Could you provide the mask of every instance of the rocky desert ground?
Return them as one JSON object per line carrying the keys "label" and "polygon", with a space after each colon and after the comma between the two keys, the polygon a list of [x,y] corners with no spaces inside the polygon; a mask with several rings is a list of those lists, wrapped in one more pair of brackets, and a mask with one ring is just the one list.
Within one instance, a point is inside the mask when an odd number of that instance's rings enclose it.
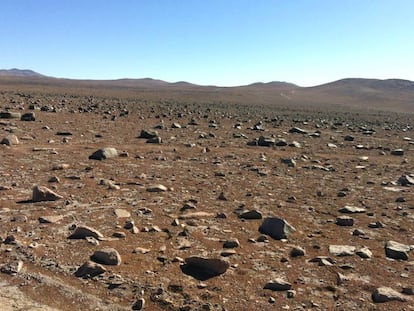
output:
{"label": "rocky desert ground", "polygon": [[0,87],[0,303],[3,310],[414,310],[414,106],[404,112],[378,111],[373,108],[328,110],[316,105],[306,109],[302,106],[216,103],[157,99],[143,100],[146,94],[124,97],[112,90],[76,91],[44,89],[42,85],[23,88],[17,85]]}

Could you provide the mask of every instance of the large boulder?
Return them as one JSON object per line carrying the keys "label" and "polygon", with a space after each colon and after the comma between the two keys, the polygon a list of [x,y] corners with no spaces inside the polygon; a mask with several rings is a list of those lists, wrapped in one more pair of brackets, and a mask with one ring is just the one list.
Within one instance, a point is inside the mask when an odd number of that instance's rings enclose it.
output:
{"label": "large boulder", "polygon": [[116,157],[118,156],[118,152],[115,148],[111,147],[105,147],[107,148],[103,148],[96,151],[91,155],[90,154],[89,159],[98,160],[102,160]]}
{"label": "large boulder", "polygon": [[263,222],[259,228],[259,232],[261,233],[269,236],[276,240],[286,239],[291,234],[297,230],[292,226],[285,220],[280,218],[274,217],[266,217]]}

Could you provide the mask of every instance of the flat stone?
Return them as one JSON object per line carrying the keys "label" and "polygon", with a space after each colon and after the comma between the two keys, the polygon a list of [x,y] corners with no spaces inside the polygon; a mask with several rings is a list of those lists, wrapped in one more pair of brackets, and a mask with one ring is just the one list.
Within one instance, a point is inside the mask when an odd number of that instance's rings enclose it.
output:
{"label": "flat stone", "polygon": [[52,215],[48,216],[42,216],[38,219],[40,223],[45,223],[49,224],[56,223],[60,222],[64,217],[61,215]]}
{"label": "flat stone", "polygon": [[376,288],[372,294],[372,298],[373,302],[378,303],[383,303],[393,301],[406,302],[407,298],[405,297],[400,293],[391,288],[387,287],[378,287],[380,288]]}
{"label": "flat stone", "polygon": [[364,208],[352,206],[346,205],[340,209],[339,208],[339,212],[344,213],[352,214],[353,213],[365,213],[366,211],[366,209]]}
{"label": "flat stone", "polygon": [[403,156],[404,154],[404,150],[402,149],[395,149],[391,151],[391,155],[399,156]]}
{"label": "flat stone", "polygon": [[78,270],[73,274],[77,277],[88,278],[94,277],[103,273],[106,272],[106,268],[99,264],[92,261],[88,261],[78,268]]}
{"label": "flat stone", "polygon": [[262,219],[262,215],[259,211],[255,210],[247,210],[249,211],[244,211],[239,214],[239,217],[243,219],[249,219],[247,220],[258,219]]}
{"label": "flat stone", "polygon": [[353,226],[354,222],[354,219],[352,217],[346,216],[340,216],[336,218],[336,224],[339,226]]}
{"label": "flat stone", "polygon": [[329,245],[329,253],[335,256],[352,256],[355,252],[356,248],[354,246],[342,245]]}
{"label": "flat stone", "polygon": [[113,248],[106,248],[99,250],[95,251],[91,258],[95,262],[107,265],[120,265],[121,263],[121,257],[117,251]]}
{"label": "flat stone", "polygon": [[267,217],[269,218],[265,218],[263,222],[259,228],[259,232],[263,234],[268,235],[271,237],[276,240],[286,239],[291,234],[296,231],[296,229],[283,219],[275,217]]}
{"label": "flat stone", "polygon": [[287,281],[280,278],[277,278],[265,284],[264,289],[269,289],[273,291],[286,291],[291,289],[292,287],[291,283],[287,282]]}
{"label": "flat stone", "polygon": [[215,216],[215,214],[214,213],[202,212],[193,212],[189,213],[183,214],[178,217],[178,219],[183,220],[191,219],[195,219],[210,218]]}
{"label": "flat stone", "polygon": [[128,211],[124,209],[115,209],[114,212],[116,216],[116,217],[121,218],[127,218],[131,217],[131,213]]}
{"label": "flat stone", "polygon": [[50,201],[54,201],[62,199],[64,197],[54,192],[48,188],[43,186],[37,186],[37,185],[33,187],[32,197],[32,201],[35,202]]}
{"label": "flat stone", "polygon": [[153,185],[147,188],[147,192],[164,192],[168,190],[168,188],[166,186],[159,184],[155,185]]}

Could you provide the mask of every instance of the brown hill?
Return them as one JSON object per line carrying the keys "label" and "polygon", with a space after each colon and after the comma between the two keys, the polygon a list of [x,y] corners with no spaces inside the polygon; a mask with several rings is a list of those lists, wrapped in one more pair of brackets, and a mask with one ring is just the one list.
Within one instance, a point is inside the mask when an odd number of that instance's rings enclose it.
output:
{"label": "brown hill", "polygon": [[202,86],[180,81],[175,83],[152,79],[84,80],[63,79],[46,77],[29,70],[2,70],[0,76],[0,89],[6,91],[22,90],[20,91],[42,92],[46,94],[55,94],[63,91],[68,94],[79,94],[95,96],[109,96],[123,98],[138,98],[145,101],[167,101],[207,103],[254,105],[265,105],[285,107],[295,106],[313,110],[317,107],[324,109],[346,111],[351,110],[405,112],[414,113],[414,82],[405,80],[391,79],[387,80],[369,79],[345,79],[313,87],[300,87],[290,83],[282,82],[256,83],[244,86],[232,87]]}

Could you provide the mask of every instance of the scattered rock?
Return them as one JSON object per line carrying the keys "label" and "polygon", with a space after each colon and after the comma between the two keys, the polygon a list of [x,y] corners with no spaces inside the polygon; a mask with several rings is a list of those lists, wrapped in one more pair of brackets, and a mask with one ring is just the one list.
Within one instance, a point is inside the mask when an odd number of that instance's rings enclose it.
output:
{"label": "scattered rock", "polygon": [[356,255],[357,255],[362,258],[364,259],[368,259],[372,257],[372,252],[368,249],[370,248],[364,247],[362,248],[361,248],[356,251]]}
{"label": "scattered rock", "polygon": [[346,216],[340,216],[336,218],[336,224],[340,226],[353,226],[354,224],[354,219],[352,217]]}
{"label": "scattered rock", "polygon": [[64,217],[61,215],[52,215],[48,216],[43,216],[39,217],[39,221],[40,223],[44,223],[51,224],[60,222]]}
{"label": "scattered rock", "polygon": [[35,113],[33,112],[27,112],[29,113],[25,113],[21,116],[20,120],[23,121],[34,121],[36,120]]}
{"label": "scattered rock", "polygon": [[168,191],[168,188],[165,186],[160,184],[156,184],[151,186],[146,189],[147,192],[163,192]]}
{"label": "scattered rock", "polygon": [[269,289],[273,291],[286,291],[291,289],[292,287],[291,283],[288,282],[280,278],[277,278],[265,284],[264,289]]}
{"label": "scattered rock", "polygon": [[240,246],[240,244],[238,240],[239,239],[228,239],[230,240],[226,240],[223,245],[223,248],[236,248]]}
{"label": "scattered rock", "polygon": [[95,229],[87,226],[81,225],[80,225],[76,227],[74,231],[68,238],[71,239],[84,239],[87,237],[92,237],[98,240],[103,238],[104,237],[102,233]]}
{"label": "scattered rock", "polygon": [[107,148],[100,149],[96,151],[91,155],[90,154],[89,159],[98,160],[102,160],[116,157],[118,156],[118,152],[115,148],[111,147],[105,147]]}
{"label": "scattered rock", "polygon": [[391,151],[391,155],[398,156],[403,156],[404,154],[404,150],[402,149],[395,149]]}
{"label": "scattered rock", "polygon": [[199,280],[206,280],[212,277],[217,276],[226,272],[230,265],[227,261],[221,259],[209,258],[195,256],[189,257],[185,259],[185,264],[181,266],[183,273],[190,275]]}
{"label": "scattered rock", "polygon": [[269,235],[271,237],[276,240],[286,239],[291,234],[296,231],[296,229],[283,219],[275,217],[267,217],[269,218],[265,218],[263,222],[259,228],[259,232],[263,234]]}
{"label": "scattered rock", "polygon": [[408,254],[410,250],[410,246],[400,243],[393,241],[387,241],[385,245],[385,249],[386,257],[399,260],[408,260]]}
{"label": "scattered rock", "polygon": [[106,272],[106,268],[99,264],[92,261],[88,261],[78,268],[78,270],[73,274],[77,277],[87,278],[91,278]]}
{"label": "scattered rock", "polygon": [[293,257],[300,257],[305,255],[305,251],[302,247],[296,246],[295,246],[291,249],[290,254],[290,256]]}
{"label": "scattered rock", "polygon": [[132,307],[132,310],[138,310],[136,311],[143,310],[145,306],[145,299],[143,298],[139,298],[134,304]]}
{"label": "scattered rock", "polygon": [[335,256],[352,256],[355,252],[356,248],[354,246],[342,245],[329,245],[329,253]]}
{"label": "scattered rock", "polygon": [[243,211],[239,213],[239,217],[243,219],[251,220],[256,219],[262,219],[262,215],[259,211],[255,210],[249,210],[247,211]]}
{"label": "scattered rock", "polygon": [[346,205],[340,209],[339,208],[339,212],[344,213],[352,214],[353,213],[364,213],[366,212],[366,208],[357,207],[353,206]]}
{"label": "scattered rock", "polygon": [[380,288],[376,288],[372,294],[372,298],[373,302],[378,303],[383,303],[393,301],[398,301],[403,302],[407,301],[407,300],[403,295],[389,287],[378,287]]}
{"label": "scattered rock", "polygon": [[37,185],[33,187],[32,196],[32,200],[33,202],[52,201],[63,199],[63,196],[60,195],[54,192],[48,188],[43,186],[37,186]]}
{"label": "scattered rock", "polygon": [[113,248],[106,248],[99,250],[95,251],[93,255],[91,256],[91,260],[95,261],[95,262],[107,265],[120,265],[121,263],[121,257],[117,251]]}
{"label": "scattered rock", "polygon": [[7,146],[18,145],[20,143],[18,137],[16,135],[12,134],[11,134],[9,135],[8,135],[1,140],[0,144],[9,145]]}

